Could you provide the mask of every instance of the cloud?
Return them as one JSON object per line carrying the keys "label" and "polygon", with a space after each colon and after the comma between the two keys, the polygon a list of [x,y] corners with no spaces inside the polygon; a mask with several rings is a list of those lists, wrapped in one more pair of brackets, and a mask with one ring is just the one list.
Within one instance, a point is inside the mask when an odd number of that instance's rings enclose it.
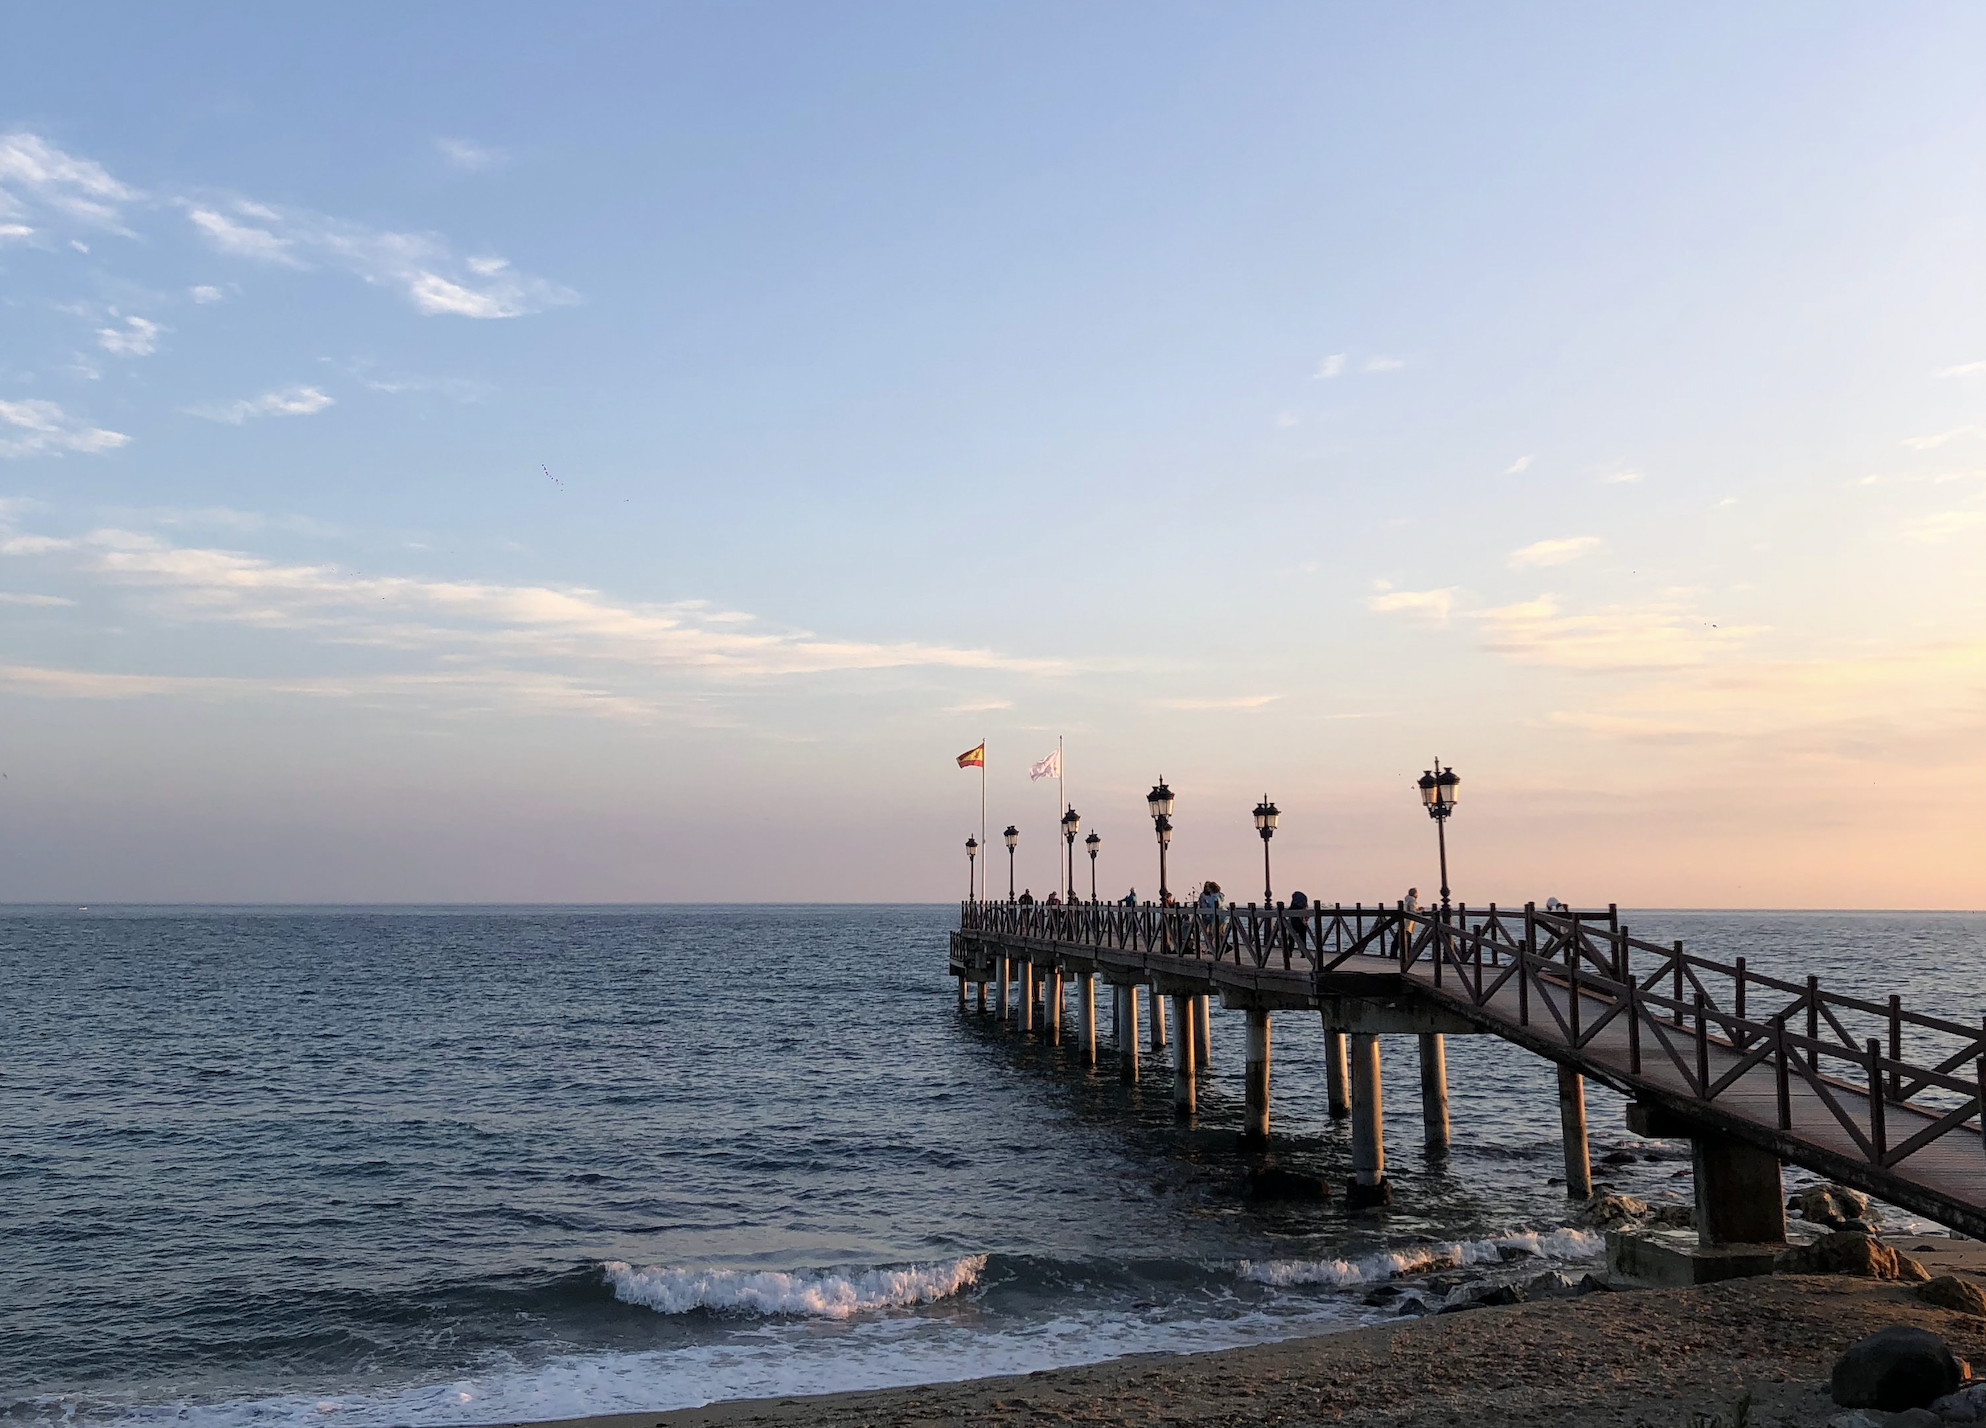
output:
{"label": "cloud", "polygon": [[1242,710],[1257,710],[1281,698],[1280,693],[1226,698],[1185,698],[1163,699],[1156,702],[1159,708],[1187,711]]}
{"label": "cloud", "polygon": [[1287,429],[1296,427],[1301,419],[1294,413],[1289,411],[1283,411],[1278,414],[1275,421],[1276,428]]}
{"label": "cloud", "polygon": [[115,179],[97,163],[67,154],[32,132],[16,130],[0,136],[0,236],[22,239],[40,236],[40,228],[69,222],[130,235],[124,224],[124,208],[145,196]]}
{"label": "cloud", "polygon": [[1939,378],[1947,378],[1963,376],[1986,372],[1986,359],[1964,363],[1938,370],[1933,375]]}
{"label": "cloud", "polygon": [[47,595],[26,593],[0,592],[0,603],[36,607],[60,607],[73,606],[75,602],[67,598]]}
{"label": "cloud", "polygon": [[986,699],[945,706],[940,712],[950,714],[959,714],[1003,710],[1013,708],[1012,700],[1000,699]]}
{"label": "cloud", "polygon": [[1451,612],[1458,586],[1422,591],[1393,591],[1366,597],[1363,603],[1368,609],[1378,613],[1403,613],[1443,622],[1447,620]]}
{"label": "cloud", "polygon": [[1960,438],[1971,436],[1986,435],[1986,428],[1970,424],[1953,428],[1941,433],[1920,437],[1906,438],[1902,443],[1906,448],[1917,450],[1935,449]]}
{"label": "cloud", "polygon": [[16,402],[0,400],[0,459],[69,453],[97,454],[126,445],[131,438],[121,433],[91,426],[64,411],[56,402],[40,399],[28,399]]}
{"label": "cloud", "polygon": [[1630,606],[1612,605],[1584,614],[1565,613],[1554,595],[1544,594],[1534,600],[1471,613],[1471,618],[1482,622],[1485,649],[1530,664],[1582,670],[1623,670],[1669,668],[1703,663],[1765,629],[1760,626],[1739,626],[1710,621],[1678,600]]}
{"label": "cloud", "polygon": [[264,394],[256,398],[182,408],[185,413],[221,423],[241,425],[252,418],[273,415],[313,415],[335,404],[334,399],[316,387],[298,385]]}
{"label": "cloud", "polygon": [[579,300],[570,289],[516,271],[505,258],[492,255],[461,255],[441,235],[380,230],[300,209],[281,209],[237,199],[228,205],[184,204],[190,221],[223,253],[295,269],[323,266],[346,270],[370,284],[396,289],[423,314],[495,319],[520,316]]}
{"label": "cloud", "polygon": [[156,351],[158,334],[165,330],[158,324],[137,316],[130,316],[125,319],[125,327],[101,327],[97,333],[100,345],[114,355],[133,357],[149,356]]}
{"label": "cloud", "polygon": [[1405,360],[1387,356],[1373,356],[1364,363],[1364,370],[1369,373],[1378,373],[1402,370],[1406,365]]}
{"label": "cloud", "polygon": [[435,146],[445,161],[453,167],[464,172],[485,172],[500,168],[507,164],[509,156],[504,150],[491,146],[483,146],[464,139],[442,137],[435,140]]}
{"label": "cloud", "polygon": [[1514,569],[1560,565],[1598,551],[1605,544],[1600,538],[1592,536],[1573,537],[1542,540],[1512,552],[1507,563]]}
{"label": "cloud", "polygon": [[1623,471],[1605,475],[1602,479],[1604,484],[1631,484],[1640,482],[1645,478],[1641,471]]}
{"label": "cloud", "polygon": [[1930,514],[1904,522],[1898,532],[1906,539],[1929,544],[1936,544],[1975,532],[1986,526],[1986,510],[1974,509],[1960,509]]}
{"label": "cloud", "polygon": [[225,297],[223,290],[217,286],[207,285],[200,285],[189,288],[189,295],[196,304],[209,304],[221,302]]}
{"label": "cloud", "polygon": [[1330,380],[1342,374],[1345,366],[1345,354],[1332,354],[1322,359],[1313,374],[1313,380]]}
{"label": "cloud", "polygon": [[805,631],[770,629],[750,614],[714,608],[702,600],[648,605],[613,600],[592,589],[430,579],[347,570],[342,565],[281,563],[234,549],[175,545],[141,532],[103,528],[75,542],[28,536],[0,544],[0,553],[67,555],[79,573],[133,592],[151,612],[167,619],[239,625],[341,646],[391,652],[398,659],[424,655],[453,678],[483,666],[479,677],[569,679],[575,665],[614,670],[606,685],[671,676],[725,680],[914,668],[1060,673],[1059,661],[1013,658],[988,650],[904,642],[886,643],[825,639]]}
{"label": "cloud", "polygon": [[1504,474],[1511,475],[1520,474],[1528,470],[1534,460],[1533,456],[1527,454],[1516,459],[1510,466],[1506,468]]}

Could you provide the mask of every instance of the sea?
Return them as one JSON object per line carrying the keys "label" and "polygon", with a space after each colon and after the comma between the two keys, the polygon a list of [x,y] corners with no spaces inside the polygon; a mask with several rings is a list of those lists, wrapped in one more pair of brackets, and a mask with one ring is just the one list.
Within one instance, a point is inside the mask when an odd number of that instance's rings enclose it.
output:
{"label": "sea", "polygon": [[[1175,1124],[1167,1070],[1148,1054],[1138,1087],[1080,1066],[1075,1048],[1022,1040],[957,1002],[944,955],[955,907],[667,906],[580,908],[11,907],[0,922],[0,1423],[259,1425],[491,1424],[1013,1373],[1146,1353],[1203,1350],[1347,1328],[1468,1292],[1468,1278],[1580,1277],[1603,1251],[1566,1202],[1552,1070],[1492,1037],[1450,1037],[1453,1145],[1444,1157],[1422,1150],[1414,1042],[1386,1040],[1389,1211],[1251,1201],[1239,1139],[1244,1023],[1217,1009],[1197,1123]],[[1906,1004],[1973,1024],[1986,1006],[1986,916],[1963,913],[1624,913],[1638,934],[1864,996],[1902,992]],[[1272,1107],[1275,1163],[1341,1185],[1349,1173],[1349,1133],[1325,1113],[1322,1029],[1312,1016],[1275,1017]],[[1609,1092],[1589,1088],[1597,1179],[1660,1204],[1690,1199],[1688,1146],[1636,1140]]]}

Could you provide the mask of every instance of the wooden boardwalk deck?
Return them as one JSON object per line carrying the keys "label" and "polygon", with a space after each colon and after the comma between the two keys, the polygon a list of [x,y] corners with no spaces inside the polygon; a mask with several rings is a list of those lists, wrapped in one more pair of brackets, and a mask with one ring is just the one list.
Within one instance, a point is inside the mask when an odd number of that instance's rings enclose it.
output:
{"label": "wooden boardwalk deck", "polygon": [[1980,1029],[1903,1009],[1895,996],[1883,1005],[1769,977],[1632,937],[1608,913],[1460,910],[1445,924],[1433,913],[1373,906],[1202,910],[1096,905],[1051,908],[1010,904],[966,904],[953,943],[954,971],[970,980],[988,975],[992,958],[1001,955],[1175,989],[1198,986],[1240,1003],[1323,1009],[1340,999],[1404,998],[1505,1039],[1626,1094],[1687,1130],[1722,1133],[1971,1235],[1986,1237],[1986,1148],[1979,1125],[1986,1094],[1986,1039]]}

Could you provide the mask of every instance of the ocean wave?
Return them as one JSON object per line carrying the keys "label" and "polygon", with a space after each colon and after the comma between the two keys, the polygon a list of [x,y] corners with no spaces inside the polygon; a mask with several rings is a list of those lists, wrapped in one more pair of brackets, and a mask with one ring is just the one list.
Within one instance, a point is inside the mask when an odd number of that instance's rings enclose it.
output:
{"label": "ocean wave", "polygon": [[702,1310],[768,1316],[799,1316],[844,1319],[863,1312],[935,1302],[974,1286],[988,1261],[981,1253],[936,1263],[843,1272],[829,1270],[793,1272],[661,1267],[636,1268],[623,1261],[608,1261],[601,1267],[617,1298],[667,1315]]}
{"label": "ocean wave", "polygon": [[1412,1246],[1355,1259],[1241,1261],[1236,1267],[1240,1278],[1279,1287],[1315,1284],[1343,1287],[1482,1263],[1502,1262],[1513,1253],[1553,1260],[1581,1260],[1593,1258],[1604,1250],[1603,1235],[1571,1226],[1543,1232],[1525,1231],[1481,1240]]}

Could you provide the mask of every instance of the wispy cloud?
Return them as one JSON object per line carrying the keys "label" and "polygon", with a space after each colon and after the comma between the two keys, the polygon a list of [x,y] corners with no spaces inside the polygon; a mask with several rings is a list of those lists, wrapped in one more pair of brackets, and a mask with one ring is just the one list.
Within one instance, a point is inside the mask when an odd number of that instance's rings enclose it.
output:
{"label": "wispy cloud", "polygon": [[1276,428],[1285,429],[1293,428],[1299,425],[1300,419],[1294,412],[1285,410],[1279,413],[1275,420]]}
{"label": "wispy cloud", "polygon": [[1642,482],[1645,474],[1637,470],[1628,470],[1610,473],[1603,476],[1601,481],[1605,484],[1632,484]]}
{"label": "wispy cloud", "polygon": [[1329,380],[1341,375],[1345,367],[1345,354],[1332,354],[1322,359],[1313,374],[1314,380]]}
{"label": "wispy cloud", "polygon": [[300,209],[282,209],[242,200],[221,204],[183,203],[190,221],[220,252],[291,269],[338,267],[369,283],[397,290],[423,314],[492,319],[516,317],[579,300],[569,288],[519,272],[498,255],[462,255],[439,234],[380,230]]}
{"label": "wispy cloud", "polygon": [[1368,358],[1364,364],[1364,370],[1369,373],[1379,373],[1403,370],[1407,363],[1402,359],[1384,355]]}
{"label": "wispy cloud", "polygon": [[51,229],[69,222],[129,235],[124,223],[126,208],[145,196],[118,181],[97,163],[69,155],[32,132],[17,130],[0,135],[0,236],[20,240],[44,240],[52,236]]}
{"label": "wispy cloud", "polygon": [[43,399],[28,399],[16,402],[0,400],[0,459],[69,453],[94,454],[110,451],[127,444],[131,438],[124,434],[94,426],[66,412],[58,403]]}
{"label": "wispy cloud", "polygon": [[945,706],[940,712],[951,714],[959,714],[1005,710],[1013,707],[1013,701],[1005,699],[983,699]]}
{"label": "wispy cloud", "polygon": [[1368,609],[1377,613],[1401,613],[1437,621],[1446,621],[1450,615],[1459,586],[1420,591],[1391,591],[1366,597],[1363,603]]}
{"label": "wispy cloud", "polygon": [[1986,527],[1986,509],[1956,509],[1922,516],[1904,522],[1898,531],[1905,539],[1930,544],[1940,543],[1977,532]]}
{"label": "wispy cloud", "polygon": [[267,393],[255,398],[222,403],[212,403],[181,409],[187,414],[222,423],[240,425],[254,418],[275,415],[313,415],[336,403],[332,397],[314,386],[297,385]]}
{"label": "wispy cloud", "polygon": [[1708,619],[1679,600],[1633,605],[1611,605],[1586,613],[1564,612],[1555,596],[1547,593],[1534,600],[1471,613],[1470,618],[1483,622],[1484,648],[1525,663],[1583,670],[1624,670],[1666,668],[1701,664],[1763,630],[1763,626],[1738,626]]}
{"label": "wispy cloud", "polygon": [[1184,711],[1257,710],[1283,697],[1279,694],[1264,694],[1223,698],[1170,698],[1157,701],[1157,707]]}
{"label": "wispy cloud", "polygon": [[137,316],[127,316],[123,327],[105,327],[97,330],[100,347],[114,355],[130,357],[149,356],[157,350],[159,334],[165,330],[158,324]]}
{"label": "wispy cloud", "polygon": [[508,162],[509,155],[501,148],[477,144],[466,139],[443,137],[435,139],[435,147],[443,159],[451,166],[463,172],[485,172],[500,168]]}
{"label": "wispy cloud", "polygon": [[694,601],[659,604],[624,603],[587,588],[513,585],[364,572],[337,565],[283,563],[238,550],[173,544],[143,532],[106,528],[74,540],[20,535],[0,543],[0,554],[51,556],[82,577],[125,590],[146,612],[178,622],[234,624],[317,642],[430,659],[436,676],[578,680],[588,687],[647,699],[652,679],[665,675],[720,680],[920,668],[1053,674],[1065,669],[1060,661],[1008,657],[993,651],[909,642],[887,643],[829,639],[805,631],[772,629],[749,614]]}
{"label": "wispy cloud", "polygon": [[1935,434],[1904,439],[1902,443],[1905,447],[1914,450],[1927,450],[1939,448],[1955,440],[1967,437],[1986,435],[1986,429],[1974,424],[1968,424]]}
{"label": "wispy cloud", "polygon": [[211,304],[223,301],[225,297],[224,291],[219,287],[211,285],[199,285],[189,288],[189,295],[196,304]]}
{"label": "wispy cloud", "polygon": [[42,594],[7,592],[0,592],[0,603],[23,606],[38,607],[62,607],[73,606],[75,602],[67,598]]}
{"label": "wispy cloud", "polygon": [[1522,473],[1529,469],[1533,461],[1533,456],[1527,454],[1518,458],[1509,466],[1505,470],[1504,474],[1513,475]]}
{"label": "wispy cloud", "polygon": [[1947,378],[1986,373],[1986,360],[1978,360],[1949,367],[1935,371],[1934,376],[1940,378]]}
{"label": "wispy cloud", "polygon": [[1514,551],[1508,556],[1508,564],[1515,569],[1560,565],[1598,551],[1605,543],[1594,535],[1541,540]]}

